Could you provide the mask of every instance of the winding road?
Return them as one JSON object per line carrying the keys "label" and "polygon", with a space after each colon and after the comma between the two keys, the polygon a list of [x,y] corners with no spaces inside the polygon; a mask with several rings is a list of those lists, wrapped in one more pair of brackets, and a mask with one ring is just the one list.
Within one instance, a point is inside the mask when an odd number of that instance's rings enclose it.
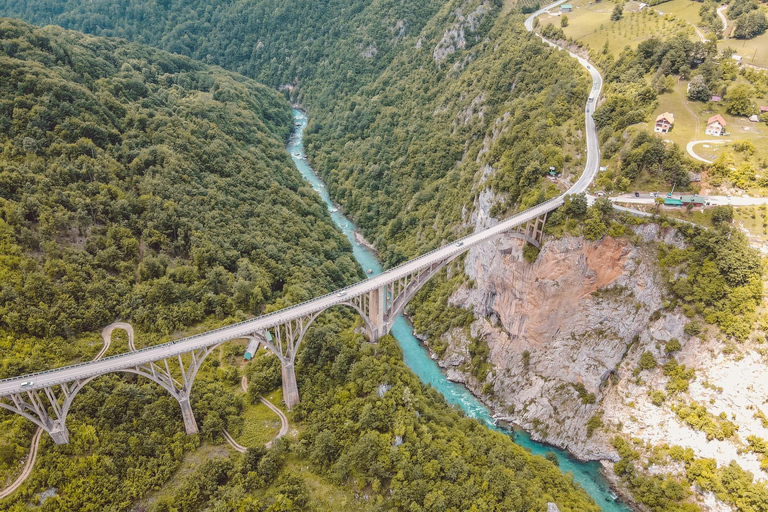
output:
{"label": "winding road", "polygon": [[714,162],[704,158],[698,155],[693,151],[693,147],[698,144],[723,144],[731,141],[725,140],[695,140],[690,142],[686,145],[686,149],[689,155],[693,158],[708,164],[712,164]]}
{"label": "winding road", "polygon": [[[289,427],[288,419],[284,412],[277,407],[264,397],[260,397],[260,401],[270,409],[277,414],[281,422],[281,427],[274,439],[266,443],[265,447],[269,449],[274,441],[284,436],[288,433]],[[230,445],[237,451],[244,454],[247,450],[247,448],[241,445],[224,429],[223,432],[225,438]],[[241,388],[245,393],[247,390],[248,382],[246,376],[242,376],[241,383]]]}
{"label": "winding road", "polygon": [[726,34],[725,33],[728,27],[728,22],[727,18],[724,13],[728,6],[726,5],[722,5],[722,6],[716,9],[717,14],[723,23],[723,37],[726,38]]}
{"label": "winding road", "polygon": [[[597,135],[592,113],[600,95],[603,83],[602,77],[590,62],[571,52],[567,52],[588,71],[592,79],[592,84],[585,110],[586,160],[584,170],[575,182],[565,193],[506,219],[493,226],[443,246],[373,277],[308,301],[248,320],[174,341],[108,357],[100,358],[106,351],[101,351],[95,360],[17,377],[0,380],[0,396],[8,396],[38,390],[131,368],[175,357],[232,340],[250,336],[254,333],[285,324],[290,321],[308,317],[337,305],[349,305],[351,298],[380,290],[389,284],[397,282],[427,267],[439,264],[469,250],[473,246],[488,242],[502,235],[539,218],[552,211],[564,203],[566,195],[585,192],[599,170],[600,152]],[[528,16],[525,22],[526,29],[532,32],[534,18],[547,10],[568,0],[559,0]],[[561,51],[559,46],[542,38],[549,45]]]}
{"label": "winding road", "polygon": [[[22,471],[14,482],[5,489],[0,492],[0,500],[4,499],[17,490],[30,475],[35,463],[39,445],[43,431],[39,426],[33,437],[28,457]],[[106,327],[102,331],[101,336],[104,343],[102,348],[92,361],[97,361],[103,357],[109,349],[111,342],[111,334],[114,329],[119,328],[125,329],[129,334],[129,348],[134,351],[136,347],[132,348],[133,344],[133,330],[131,325],[117,322]]]}

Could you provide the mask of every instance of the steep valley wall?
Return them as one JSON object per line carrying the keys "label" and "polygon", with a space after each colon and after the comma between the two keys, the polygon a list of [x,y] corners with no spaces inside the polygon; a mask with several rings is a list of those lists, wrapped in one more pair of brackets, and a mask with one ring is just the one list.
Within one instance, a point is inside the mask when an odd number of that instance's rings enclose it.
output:
{"label": "steep valley wall", "polygon": [[[438,359],[451,380],[462,382],[491,406],[498,418],[523,427],[535,439],[565,448],[581,459],[618,460],[610,440],[617,434],[638,438],[647,443],[692,447],[697,457],[715,458],[719,465],[735,460],[759,479],[765,476],[755,455],[740,449],[750,433],[768,439],[768,431],[754,415],[768,397],[768,380],[760,377],[766,368],[763,355],[744,346],[737,354],[725,355],[716,336],[689,337],[683,330],[689,321],[679,309],[664,309],[667,291],[658,264],[657,243],[684,247],[683,238],[673,229],[646,224],[635,228],[635,237],[605,238],[595,242],[572,236],[547,241],[533,264],[525,261],[520,240],[502,239],[469,250],[463,267],[470,281],[453,293],[449,301],[452,305],[473,310],[475,318],[469,329],[456,328],[443,335],[440,343],[448,346]],[[643,352],[650,351],[661,366],[673,356],[665,352],[665,343],[676,337],[683,347],[673,355],[678,362],[697,369],[689,390],[678,398],[703,403],[715,415],[725,412],[741,428],[735,439],[707,441],[704,433],[691,429],[676,417],[669,400],[660,406],[653,404],[649,395],[652,390],[663,390],[667,379],[660,368],[638,371],[638,362]],[[472,375],[472,342],[479,339],[487,343],[490,371],[482,382]],[[677,468],[652,468],[648,471],[673,471]]]}

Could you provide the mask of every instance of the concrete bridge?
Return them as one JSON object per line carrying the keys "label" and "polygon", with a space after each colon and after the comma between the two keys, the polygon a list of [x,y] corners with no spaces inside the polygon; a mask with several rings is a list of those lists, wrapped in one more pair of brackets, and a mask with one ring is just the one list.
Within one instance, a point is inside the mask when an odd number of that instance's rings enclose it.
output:
{"label": "concrete bridge", "polygon": [[310,325],[327,309],[338,306],[354,308],[362,317],[367,336],[372,342],[389,333],[395,319],[424,284],[447,264],[475,245],[503,235],[521,238],[539,247],[546,214],[563,202],[558,197],[523,213],[496,226],[438,249],[367,280],[315,299],[257,318],[164,344],[136,350],[133,343],[133,331],[128,323],[114,323],[103,330],[104,339],[108,341],[114,329],[125,329],[129,334],[129,352],[105,358],[0,381],[0,406],[23,416],[47,432],[57,444],[67,444],[69,436],[65,421],[75,396],[91,380],[106,373],[121,372],[133,373],[151,379],[179,401],[187,434],[199,432],[190,402],[191,389],[197,373],[207,356],[222,343],[237,339],[252,339],[271,350],[279,359],[282,367],[283,397],[290,411],[299,401],[294,362],[301,343]]}
{"label": "concrete bridge", "polygon": [[[179,402],[187,434],[198,432],[190,400],[191,389],[197,373],[207,356],[222,343],[237,339],[256,340],[272,351],[279,359],[282,367],[283,395],[287,408],[292,409],[299,401],[294,365],[296,355],[307,330],[322,312],[333,307],[351,307],[362,317],[367,337],[374,342],[389,332],[395,319],[424,284],[449,263],[474,246],[488,242],[500,236],[517,237],[539,246],[547,214],[563,204],[565,195],[583,193],[599,169],[599,149],[595,127],[590,110],[597,101],[588,101],[585,107],[587,146],[587,160],[582,175],[566,193],[513,216],[491,227],[441,247],[362,282],[294,306],[232,325],[160,345],[134,350],[132,334],[129,330],[130,351],[123,354],[0,381],[0,406],[25,417],[47,432],[58,445],[70,441],[65,419],[76,395],[91,380],[106,373],[121,372],[133,373],[150,379],[168,391]],[[598,71],[585,60],[572,54],[589,72],[592,78],[591,100],[599,97],[603,81]],[[533,14],[525,24],[530,29],[533,20],[543,9]],[[111,335],[111,328],[127,328],[123,325],[113,324],[104,335]]]}

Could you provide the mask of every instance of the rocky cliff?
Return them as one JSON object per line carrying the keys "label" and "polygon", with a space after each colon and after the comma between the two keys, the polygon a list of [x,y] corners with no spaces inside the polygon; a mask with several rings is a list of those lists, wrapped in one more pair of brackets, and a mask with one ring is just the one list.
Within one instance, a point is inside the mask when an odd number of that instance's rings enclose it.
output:
{"label": "rocky cliff", "polygon": [[[638,438],[652,446],[664,443],[692,448],[697,457],[709,457],[726,466],[733,459],[760,479],[764,477],[758,457],[742,449],[748,434],[768,438],[768,431],[756,414],[768,395],[768,381],[759,377],[764,371],[764,358],[756,347],[743,346],[732,354],[715,335],[687,336],[683,330],[689,320],[677,309],[664,309],[667,291],[658,267],[657,243],[683,247],[683,238],[673,229],[649,223],[635,228],[634,236],[616,239],[607,237],[593,243],[578,236],[547,240],[534,263],[524,261],[520,240],[507,238],[470,249],[463,268],[470,280],[449,298],[453,305],[474,310],[475,318],[469,329],[457,328],[441,336],[448,348],[438,360],[452,380],[463,382],[493,408],[498,418],[519,425],[536,439],[567,449],[581,459],[618,460],[610,441],[617,433]],[[688,391],[675,398],[705,404],[712,414],[726,413],[740,428],[733,439],[707,441],[705,434],[686,426],[673,411],[669,399],[661,406],[653,404],[649,392],[664,389],[667,380],[660,367],[673,356],[665,352],[666,341],[678,338],[682,348],[673,354],[678,362],[696,370]],[[482,382],[472,375],[471,344],[479,338],[488,344],[490,371]],[[637,366],[643,351],[652,353],[660,366],[642,371]],[[482,215],[472,220],[483,226],[494,221]],[[653,471],[672,471],[676,468],[649,468]]]}

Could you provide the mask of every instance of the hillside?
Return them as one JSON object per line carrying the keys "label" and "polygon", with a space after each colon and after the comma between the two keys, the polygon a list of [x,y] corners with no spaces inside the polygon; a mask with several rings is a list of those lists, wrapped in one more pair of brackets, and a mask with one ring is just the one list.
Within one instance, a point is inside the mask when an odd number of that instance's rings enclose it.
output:
{"label": "hillside", "polygon": [[[35,28],[18,21],[0,19],[0,173],[2,200],[2,335],[0,342],[4,376],[90,358],[97,349],[93,332],[119,316],[136,324],[141,347],[184,329],[205,327],[307,298],[355,279],[359,271],[349,255],[349,246],[331,224],[324,207],[296,173],[283,147],[292,120],[288,104],[276,93],[241,76],[141,45],[79,34],[55,27]],[[249,397],[238,390],[242,373],[270,392],[279,384],[279,368],[268,354],[243,367],[236,343],[220,348],[200,370],[192,397],[201,435],[185,436],[177,403],[158,387],[132,376],[106,375],[89,384],[74,402],[68,422],[72,443],[58,447],[45,435],[30,480],[2,504],[2,510],[44,509],[54,511],[105,510],[201,511],[206,510],[466,510],[477,503],[504,510],[542,510],[553,501],[565,512],[598,510],[591,500],[550,462],[530,455],[504,435],[492,432],[453,409],[408,370],[392,337],[368,345],[345,314],[329,313],[310,331],[298,363],[303,401],[291,416],[292,433],[268,451],[255,447],[243,456],[223,449],[222,428],[237,432],[249,421]],[[34,426],[22,417],[0,411],[0,475],[10,478],[29,445]],[[126,350],[120,338],[109,354]]]}
{"label": "hillside", "polygon": [[320,202],[303,183],[284,150],[291,123],[290,107],[278,94],[245,78],[160,51],[86,36],[54,28],[36,29],[18,22],[2,20],[0,102],[0,175],[2,179],[3,301],[0,317],[2,328],[35,336],[72,336],[102,327],[117,318],[132,319],[140,329],[166,334],[214,315],[219,318],[260,312],[274,300],[299,301],[317,293],[341,286],[358,276],[347,242],[335,229]]}
{"label": "hillside", "polygon": [[[282,88],[309,109],[308,153],[335,198],[350,212],[368,238],[375,242],[387,264],[392,265],[461,233],[462,208],[470,207],[486,181],[505,197],[502,211],[530,203],[555,192],[536,190],[551,164],[568,173],[577,172],[582,145],[580,112],[588,87],[583,71],[568,57],[549,50],[523,30],[519,13],[499,18],[502,3],[476,0],[398,2],[346,0],[332,3],[256,1],[211,4],[204,0],[189,2],[128,2],[115,6],[113,2],[72,0],[62,5],[34,0],[23,2],[0,1],[0,14],[21,16],[34,23],[54,23],[92,33],[127,37],[213,62]],[[494,177],[489,166],[499,170]]]}

